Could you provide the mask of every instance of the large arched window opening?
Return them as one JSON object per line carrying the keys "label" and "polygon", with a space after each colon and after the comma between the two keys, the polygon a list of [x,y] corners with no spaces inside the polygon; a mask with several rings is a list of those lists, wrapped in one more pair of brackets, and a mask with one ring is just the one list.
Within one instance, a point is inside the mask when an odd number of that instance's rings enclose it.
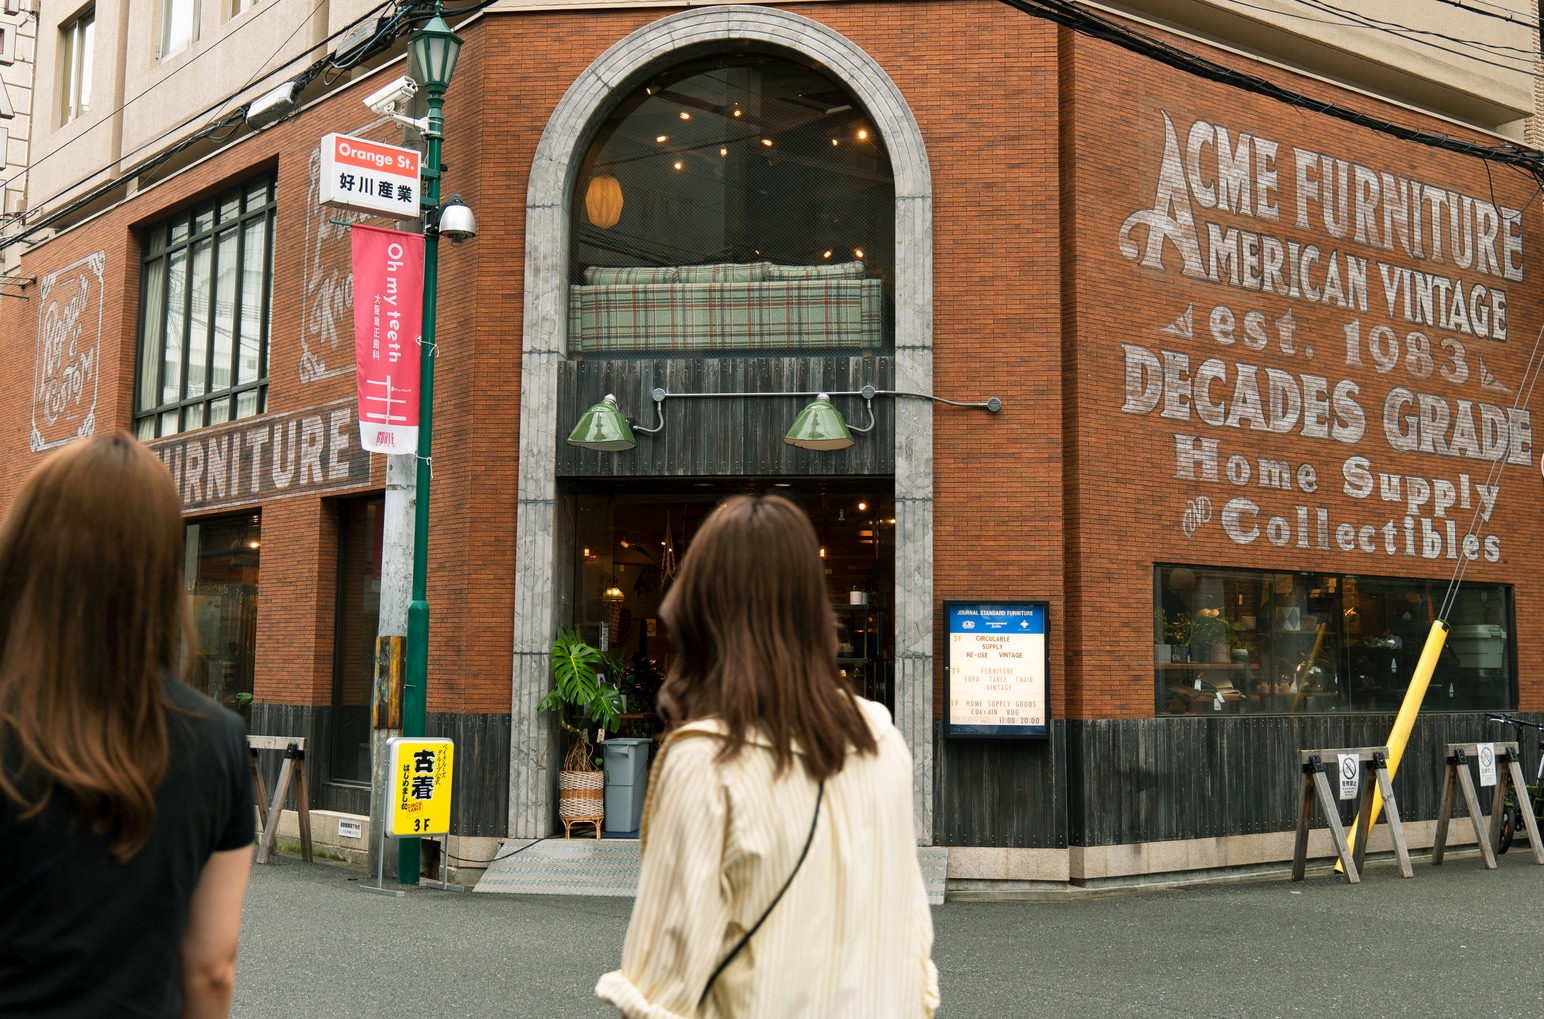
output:
{"label": "large arched window opening", "polygon": [[652,75],[622,100],[602,123],[581,162],[570,209],[570,351],[759,350],[775,349],[888,351],[893,348],[895,276],[895,188],[889,157],[872,117],[844,86],[812,65],[760,52],[701,56]]}

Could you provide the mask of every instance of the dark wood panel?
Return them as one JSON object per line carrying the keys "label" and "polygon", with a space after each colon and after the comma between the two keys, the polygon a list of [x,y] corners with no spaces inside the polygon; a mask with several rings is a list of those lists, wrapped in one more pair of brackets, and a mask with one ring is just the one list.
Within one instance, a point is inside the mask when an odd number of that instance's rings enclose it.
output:
{"label": "dark wood panel", "polygon": [[[430,712],[426,720],[426,734],[451,738],[456,744],[455,789],[452,810],[452,834],[502,837],[507,831],[510,719],[508,714],[473,714]],[[307,738],[307,777],[311,808],[365,815],[369,812],[370,789],[363,786],[333,783],[329,774],[332,708],[327,706],[254,703],[249,731],[256,735],[299,736]],[[283,757],[277,752],[259,755],[268,790],[274,789]],[[295,810],[293,785],[284,807]]]}
{"label": "dark wood panel", "polygon": [[[876,424],[870,433],[854,435],[855,445],[844,450],[810,451],[785,444],[784,435],[810,397],[766,397],[752,394],[771,392],[853,391],[868,383],[885,390],[895,385],[891,358],[859,357],[756,357],[627,360],[590,358],[562,362],[558,374],[557,475],[567,477],[774,475],[886,475],[894,473],[894,397],[878,397],[872,403]],[[665,427],[655,435],[637,434],[638,447],[622,452],[598,452],[567,445],[567,434],[587,408],[610,392],[633,425],[651,428],[658,424],[650,391],[657,386],[671,393],[747,393],[746,397],[668,399],[663,403]],[[862,427],[868,420],[860,397],[837,397],[832,400],[851,425]]]}
{"label": "dark wood panel", "polygon": [[426,722],[426,734],[451,738],[455,744],[454,780],[455,787],[451,827],[452,835],[502,837],[507,833],[511,717],[508,713],[472,714],[429,712]]}
{"label": "dark wood panel", "polygon": [[1009,847],[1017,848],[1065,848],[1068,844],[1065,824],[1069,777],[1064,762],[1066,722],[1053,721],[1049,740],[935,739],[934,841],[940,845]]}
{"label": "dark wood panel", "polygon": [[[1076,721],[1067,723],[1068,833],[1072,845],[1108,845],[1294,830],[1300,789],[1299,750],[1379,745],[1387,741],[1394,715],[1321,715],[1317,716],[1214,717]],[[1404,820],[1434,820],[1439,803],[1445,744],[1452,742],[1504,740],[1512,735],[1479,714],[1430,714],[1419,717],[1393,784]],[[1031,820],[1028,804],[1021,804],[1006,817],[979,816],[973,827],[984,840],[954,844],[998,845]],[[1537,746],[1524,746],[1525,768],[1531,777],[1538,766]],[[966,788],[940,788],[940,799],[959,800]],[[1351,822],[1355,804],[1348,800],[1341,808],[1343,823]],[[972,781],[955,767],[943,782]],[[997,764],[1025,767],[1024,763],[1008,760]]]}

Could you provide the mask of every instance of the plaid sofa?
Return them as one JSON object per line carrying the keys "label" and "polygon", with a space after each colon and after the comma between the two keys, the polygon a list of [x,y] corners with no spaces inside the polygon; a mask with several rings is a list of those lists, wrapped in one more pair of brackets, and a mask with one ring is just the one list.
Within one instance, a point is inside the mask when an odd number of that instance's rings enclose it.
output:
{"label": "plaid sofa", "polygon": [[877,348],[881,343],[882,280],[863,277],[862,262],[814,266],[781,266],[760,262],[671,267],[592,267],[585,272],[585,285],[572,285],[569,292],[569,351],[574,352],[691,351],[847,348]]}

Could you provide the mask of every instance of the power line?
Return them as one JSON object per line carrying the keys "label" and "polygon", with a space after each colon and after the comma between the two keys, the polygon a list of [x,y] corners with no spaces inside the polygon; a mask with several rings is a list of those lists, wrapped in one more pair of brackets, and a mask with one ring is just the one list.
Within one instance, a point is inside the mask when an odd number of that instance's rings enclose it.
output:
{"label": "power line", "polygon": [[1484,146],[1432,132],[1406,127],[1339,104],[1315,99],[1261,77],[1233,69],[1149,36],[1065,0],[999,0],[1005,4],[1031,16],[1043,18],[1195,76],[1339,120],[1402,140],[1441,150],[1467,155],[1523,170],[1536,180],[1544,181],[1544,155],[1524,151],[1512,145]]}

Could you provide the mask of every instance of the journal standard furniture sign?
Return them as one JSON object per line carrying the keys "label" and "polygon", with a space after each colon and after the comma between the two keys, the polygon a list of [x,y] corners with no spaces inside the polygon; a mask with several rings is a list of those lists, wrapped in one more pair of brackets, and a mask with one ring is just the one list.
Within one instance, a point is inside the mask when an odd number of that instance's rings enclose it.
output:
{"label": "journal standard furniture sign", "polygon": [[944,602],[948,638],[945,653],[946,736],[1044,737],[1048,735],[1047,602]]}

